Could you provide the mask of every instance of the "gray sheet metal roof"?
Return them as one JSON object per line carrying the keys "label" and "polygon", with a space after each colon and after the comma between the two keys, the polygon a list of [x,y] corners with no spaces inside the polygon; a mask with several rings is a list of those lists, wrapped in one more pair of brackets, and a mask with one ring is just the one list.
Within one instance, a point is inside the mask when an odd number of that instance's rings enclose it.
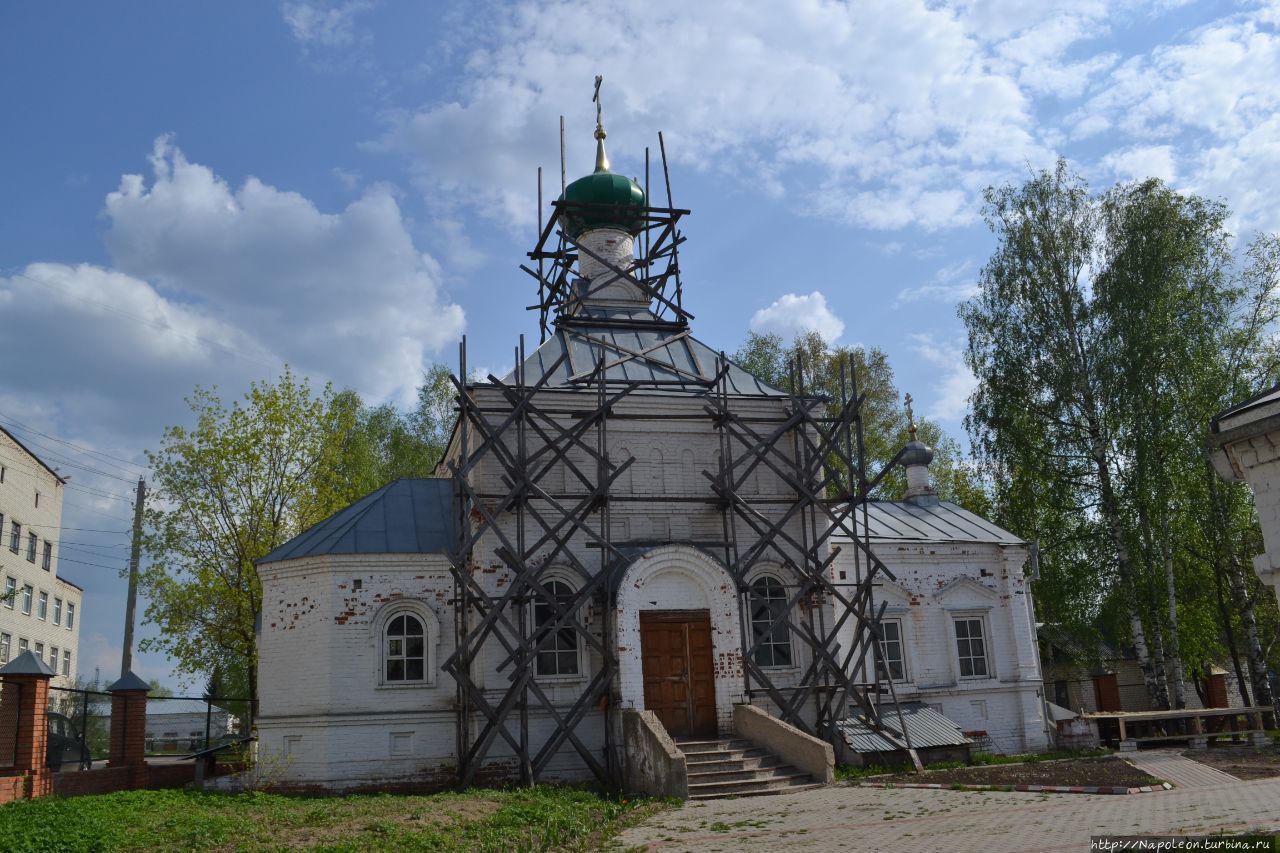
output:
{"label": "gray sheet metal roof", "polygon": [[[971,743],[956,724],[941,714],[921,702],[901,702],[902,719],[909,733],[912,746],[917,749],[932,747],[962,745]],[[862,715],[840,721],[836,726],[849,748],[858,753],[875,752],[888,752],[900,750],[901,746],[873,729]],[[897,733],[899,724],[897,712],[890,703],[876,706],[883,725]]]}
{"label": "gray sheet metal roof", "polygon": [[[524,360],[525,384],[534,384],[549,373],[563,354],[568,356],[548,379],[547,387],[574,387],[572,377],[588,375],[604,356],[606,383],[638,382],[652,385],[657,390],[683,392],[706,390],[714,379],[719,353],[674,324],[664,323],[648,311],[622,310],[603,311],[596,309],[589,315],[558,323],[552,336]],[[731,361],[728,376],[731,394],[747,396],[787,396],[786,392],[771,385]],[[504,378],[504,382],[514,381],[514,369]],[[590,324],[592,319],[600,320],[601,325]]]}
{"label": "gray sheet metal roof", "polygon": [[[868,532],[872,541],[931,542],[973,542],[1003,544],[1025,544],[1020,538],[953,503],[943,501],[928,505],[915,504],[908,501],[873,501],[868,504],[867,519]],[[861,529],[862,513],[856,512],[856,523]]]}
{"label": "gray sheet metal roof", "polygon": [[454,530],[452,518],[452,482],[448,479],[398,479],[375,491],[290,540],[256,562],[260,564],[327,554],[435,553],[446,553],[452,545]]}

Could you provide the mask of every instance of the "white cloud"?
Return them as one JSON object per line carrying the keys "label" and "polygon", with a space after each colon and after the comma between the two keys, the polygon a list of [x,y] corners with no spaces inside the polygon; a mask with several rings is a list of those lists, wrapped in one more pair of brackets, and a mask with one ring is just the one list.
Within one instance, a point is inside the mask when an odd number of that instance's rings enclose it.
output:
{"label": "white cloud", "polygon": [[[916,0],[882,4],[792,3],[726,7],[717,3],[689,4],[668,0],[638,5],[617,0],[587,7],[566,0],[549,0],[517,6],[474,50],[464,82],[452,97],[397,116],[376,147],[410,154],[428,195],[466,193],[489,213],[524,226],[532,220],[531,189],[537,164],[553,172],[557,159],[557,116],[569,105],[582,105],[568,117],[569,169],[591,162],[589,82],[598,71],[605,74],[605,115],[614,160],[634,174],[655,128],[666,128],[669,157],[694,168],[729,173],[798,200],[799,210],[859,225],[894,229],[910,223],[941,228],[974,219],[976,193],[991,180],[1026,163],[1050,164],[1054,153],[1039,141],[1031,94],[1017,79],[1025,65],[1048,71],[1087,26],[1054,34],[997,63],[969,11]],[[1028,12],[1031,23],[1047,14]]]}
{"label": "white cloud", "polygon": [[368,0],[350,0],[336,3],[308,2],[304,0],[290,0],[281,4],[281,13],[295,39],[305,46],[339,47],[349,45],[358,40],[355,19],[358,14],[372,8],[373,3]]}
{"label": "white cloud", "polygon": [[937,301],[955,303],[975,296],[979,291],[978,283],[971,275],[974,265],[971,259],[962,259],[938,269],[928,283],[915,287],[910,287],[900,290],[894,304],[895,308],[903,305],[920,301]]}
{"label": "white cloud", "polygon": [[926,417],[955,422],[961,421],[969,411],[969,400],[977,385],[976,379],[965,364],[963,357],[963,343],[959,341],[939,341],[932,335],[917,333],[909,336],[910,343],[915,352],[934,368],[937,378],[930,386],[935,396]]}
{"label": "white cloud", "polygon": [[440,297],[438,264],[415,248],[395,199],[386,188],[373,188],[338,213],[322,213],[304,196],[274,188],[251,176],[236,190],[206,166],[189,162],[168,138],[160,138],[151,157],[153,176],[149,186],[142,175],[126,175],[106,201],[106,242],[118,271],[151,284],[170,300],[197,306],[205,316],[217,317],[303,371],[317,373],[377,398],[409,394],[419,379],[425,355],[456,339],[463,327],[463,310]]}
{"label": "white cloud", "polygon": [[829,309],[824,295],[819,290],[806,295],[791,293],[785,294],[768,306],[755,312],[750,321],[750,328],[755,331],[776,333],[788,340],[801,333],[816,331],[828,342],[835,342],[843,333],[846,324]]}
{"label": "white cloud", "polygon": [[1176,154],[1172,145],[1161,145],[1139,146],[1135,145],[1108,153],[1101,159],[1102,166],[1106,169],[1118,180],[1139,180],[1150,177],[1155,177],[1167,182],[1172,182],[1177,179]]}

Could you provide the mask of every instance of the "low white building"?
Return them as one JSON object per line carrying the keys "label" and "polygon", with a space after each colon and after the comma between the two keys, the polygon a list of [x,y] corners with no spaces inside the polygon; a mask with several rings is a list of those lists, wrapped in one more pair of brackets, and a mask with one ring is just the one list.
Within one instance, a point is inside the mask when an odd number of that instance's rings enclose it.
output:
{"label": "low white building", "polygon": [[[955,504],[939,500],[929,484],[927,469],[933,453],[922,443],[912,442],[904,458],[910,483],[903,501],[875,501],[868,505],[867,530],[871,550],[895,576],[876,589],[876,607],[884,603],[881,649],[888,676],[900,702],[921,702],[937,710],[967,733],[985,733],[994,751],[1008,754],[1043,751],[1049,743],[1028,570],[1030,544]],[[834,565],[840,578],[852,579],[858,570],[855,544],[841,536],[835,541],[842,549]]]}
{"label": "low white building", "polygon": [[1254,569],[1262,580],[1280,593],[1280,384],[1222,412],[1211,421],[1210,449],[1214,467],[1224,479],[1235,482],[1246,481],[1253,490],[1255,506],[1264,538],[1265,552],[1254,557]]}
{"label": "low white building", "polygon": [[53,687],[73,687],[76,671],[82,589],[59,574],[59,557],[64,479],[4,428],[0,426],[0,584],[0,597],[0,665],[28,649],[47,663],[57,675],[50,681]]}

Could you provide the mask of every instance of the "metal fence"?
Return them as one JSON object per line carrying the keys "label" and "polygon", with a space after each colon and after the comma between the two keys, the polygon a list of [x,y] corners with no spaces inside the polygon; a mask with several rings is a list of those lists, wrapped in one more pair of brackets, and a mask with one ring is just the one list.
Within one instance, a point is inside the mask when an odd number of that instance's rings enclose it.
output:
{"label": "metal fence", "polygon": [[99,691],[50,686],[47,712],[48,728],[47,764],[55,772],[85,770],[101,765],[109,757],[112,707],[112,694]]}
{"label": "metal fence", "polygon": [[247,720],[248,704],[246,700],[213,697],[148,697],[145,739],[145,750],[148,756],[185,755],[234,740],[240,736]]}
{"label": "metal fence", "polygon": [[15,682],[0,682],[0,708],[4,709],[0,714],[0,769],[13,767],[16,762],[16,754],[18,742],[18,726],[19,720],[17,709],[21,707],[22,684]]}

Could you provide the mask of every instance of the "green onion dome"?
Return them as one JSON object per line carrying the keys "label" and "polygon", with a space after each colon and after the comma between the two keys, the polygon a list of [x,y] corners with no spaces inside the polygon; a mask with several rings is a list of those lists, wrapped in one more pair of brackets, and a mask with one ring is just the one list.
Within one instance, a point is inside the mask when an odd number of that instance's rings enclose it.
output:
{"label": "green onion dome", "polygon": [[640,213],[647,205],[645,193],[636,181],[611,172],[603,149],[604,133],[598,128],[596,134],[598,142],[596,169],[593,173],[573,181],[565,189],[561,200],[591,206],[571,209],[565,215],[566,234],[575,239],[586,230],[608,227],[620,229],[634,235],[640,233],[643,223]]}

